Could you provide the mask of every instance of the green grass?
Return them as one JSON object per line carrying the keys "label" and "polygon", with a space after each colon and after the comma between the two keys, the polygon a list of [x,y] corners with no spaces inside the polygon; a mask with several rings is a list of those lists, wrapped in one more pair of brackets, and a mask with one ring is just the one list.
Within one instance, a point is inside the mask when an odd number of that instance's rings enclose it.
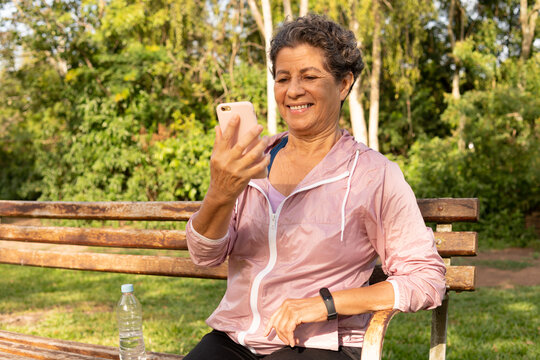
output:
{"label": "green grass", "polygon": [[484,260],[474,258],[470,259],[464,258],[456,258],[452,260],[452,265],[471,265],[487,267],[503,270],[518,271],[535,265],[531,260],[534,258],[525,258],[519,261],[513,260],[500,259]]}
{"label": "green grass", "polygon": [[[186,279],[149,276],[139,276],[0,265],[0,329],[57,338],[114,346],[118,343],[114,313],[115,305],[120,296],[120,284],[134,282],[136,294],[143,304],[144,318],[144,331],[147,347],[150,351],[185,353],[190,350],[208,329],[204,321],[217,305],[225,289],[226,282],[217,280]],[[451,294],[448,338],[447,359],[463,360],[470,359],[540,359],[540,312],[539,307],[540,287],[532,287],[520,287],[509,290],[484,288],[472,293]],[[422,311],[415,314],[398,314],[390,325],[385,341],[384,359],[428,359],[429,349],[431,312]]]}

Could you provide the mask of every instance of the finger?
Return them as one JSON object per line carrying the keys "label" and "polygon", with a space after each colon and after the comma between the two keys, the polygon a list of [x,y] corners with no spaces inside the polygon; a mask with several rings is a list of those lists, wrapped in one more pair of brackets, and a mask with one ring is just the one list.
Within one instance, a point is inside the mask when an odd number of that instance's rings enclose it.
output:
{"label": "finger", "polygon": [[294,337],[294,331],[290,331],[288,334],[289,346],[294,347],[296,344],[296,339]]}
{"label": "finger", "polygon": [[284,341],[286,345],[294,346],[295,342],[294,337],[294,331],[296,327],[294,319],[290,316],[293,315],[289,313],[285,314],[285,313],[278,319],[277,319],[275,328],[277,333],[282,336],[279,337]]}
{"label": "finger", "polygon": [[234,144],[236,136],[235,135],[237,134],[240,123],[240,119],[239,115],[234,115],[228,123],[227,126],[223,131],[223,138],[227,144],[230,149],[232,147],[236,144]]}
{"label": "finger", "polygon": [[240,138],[238,140],[235,147],[238,152],[239,150],[242,154],[255,140],[256,142],[257,138],[262,132],[264,128],[259,124],[257,124],[257,125],[253,127],[244,135]]}
{"label": "finger", "polygon": [[254,158],[258,159],[262,159],[264,155],[264,151],[268,146],[268,139],[269,138],[265,137],[264,138],[257,140],[256,141],[255,145],[246,153],[249,157],[252,153]]}
{"label": "finger", "polygon": [[270,155],[265,155],[259,162],[253,165],[252,166],[249,170],[248,174],[251,179],[262,178],[266,178],[268,175],[268,166],[270,162]]}
{"label": "finger", "polygon": [[268,337],[274,328],[274,324],[273,322],[269,322],[266,327],[264,332],[264,336],[267,337]]}

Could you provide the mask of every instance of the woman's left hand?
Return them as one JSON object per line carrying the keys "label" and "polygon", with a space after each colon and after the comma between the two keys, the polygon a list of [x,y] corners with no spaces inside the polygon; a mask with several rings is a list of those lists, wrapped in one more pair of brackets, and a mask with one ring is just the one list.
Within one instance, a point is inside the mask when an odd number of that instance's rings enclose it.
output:
{"label": "woman's left hand", "polygon": [[298,340],[294,336],[294,332],[297,326],[303,323],[326,321],[327,317],[327,310],[321,297],[320,296],[304,299],[286,299],[283,303],[271,317],[265,331],[265,336],[268,336],[273,328],[280,339],[287,345],[293,347],[298,344]]}

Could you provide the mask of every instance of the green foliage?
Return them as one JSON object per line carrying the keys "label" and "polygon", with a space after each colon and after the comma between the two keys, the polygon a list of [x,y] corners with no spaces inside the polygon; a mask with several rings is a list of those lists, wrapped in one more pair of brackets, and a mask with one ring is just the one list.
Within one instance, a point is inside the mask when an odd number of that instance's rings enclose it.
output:
{"label": "green foliage", "polygon": [[538,155],[540,151],[540,139],[538,129],[540,122],[540,103],[537,97],[532,94],[505,87],[501,87],[491,91],[469,91],[457,102],[451,102],[442,117],[446,121],[455,126],[460,115],[466,117],[466,142],[468,149],[459,150],[456,137],[424,139],[415,143],[411,149],[408,159],[402,159],[406,176],[418,197],[478,197],[481,201],[481,213],[480,228],[483,232],[482,243],[500,247],[502,238],[509,245],[522,246],[527,245],[534,240],[534,236],[525,230],[523,223],[523,215],[540,206],[540,191],[538,187],[540,180],[540,165]]}
{"label": "green foliage", "polygon": [[[216,122],[214,106],[223,101],[252,100],[261,124],[266,125],[266,69],[263,39],[245,1],[139,0],[113,0],[35,1],[0,1],[0,159],[0,199],[83,200],[202,200],[209,183],[208,165]],[[472,13],[469,6],[452,27],[458,41],[452,51],[448,37],[448,0],[434,5],[429,2],[409,0],[400,2],[382,2],[382,64],[379,133],[381,151],[400,160],[418,196],[478,196],[482,201],[482,242],[491,246],[530,244],[531,235],[523,229],[523,215],[538,210],[538,143],[540,76],[540,55],[535,47],[528,61],[520,60],[521,32],[517,0],[485,2]],[[324,0],[310,3],[310,11],[324,14],[355,31],[367,66],[359,81],[366,111],[368,107],[373,29],[372,0],[346,1]],[[459,60],[461,100],[450,97],[454,60]],[[282,2],[271,1],[272,16],[275,27],[284,19]],[[475,148],[459,151],[457,137]],[[344,106],[342,125],[347,128],[348,105]],[[299,2],[292,2],[293,13],[298,14]]]}

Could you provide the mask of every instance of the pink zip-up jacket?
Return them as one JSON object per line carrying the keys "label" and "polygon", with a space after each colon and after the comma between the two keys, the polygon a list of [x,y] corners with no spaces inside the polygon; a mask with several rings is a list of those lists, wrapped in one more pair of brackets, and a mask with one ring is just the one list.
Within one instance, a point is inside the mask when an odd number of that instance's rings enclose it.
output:
{"label": "pink zip-up jacket", "polygon": [[[297,187],[279,206],[274,213],[268,199],[268,179],[252,180],[237,200],[227,236],[219,240],[206,239],[195,231],[190,220],[187,226],[187,240],[190,254],[194,264],[216,266],[228,260],[228,280],[226,293],[216,310],[206,321],[210,327],[227,333],[232,339],[259,354],[268,354],[285,346],[273,331],[269,338],[262,335],[270,317],[287,298],[297,299],[318,296],[320,288],[327,287],[333,291],[367,286],[377,257],[394,288],[395,300],[394,308],[407,312],[434,308],[440,305],[445,292],[445,266],[436,249],[432,231],[425,226],[414,195],[398,166],[379,153],[356,141],[344,130],[343,135],[326,156],[300,183]],[[335,350],[341,345],[361,347],[371,315],[339,316],[336,320],[298,325],[294,335],[300,340],[299,346]],[[285,134],[280,134],[271,139],[270,150]]]}

